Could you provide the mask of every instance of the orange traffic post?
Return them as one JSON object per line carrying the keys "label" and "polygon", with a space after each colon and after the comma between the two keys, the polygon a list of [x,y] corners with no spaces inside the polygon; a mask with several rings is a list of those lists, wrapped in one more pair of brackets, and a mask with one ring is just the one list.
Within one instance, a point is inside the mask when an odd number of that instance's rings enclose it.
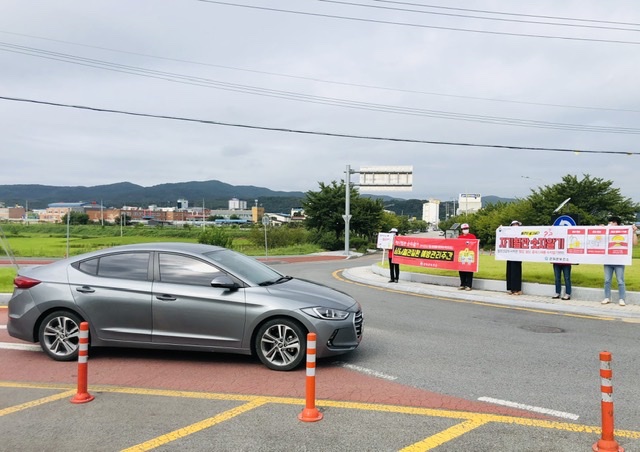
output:
{"label": "orange traffic post", "polygon": [[89,324],[86,322],[81,322],[80,326],[79,337],[78,371],[78,376],[77,393],[71,400],[71,402],[76,404],[90,402],[95,398],[87,392],[88,384],[88,357],[89,335]]}
{"label": "orange traffic post", "polygon": [[307,351],[306,374],[306,396],[305,407],[298,417],[301,421],[308,422],[313,422],[321,420],[323,417],[322,413],[315,407],[315,381],[316,359],[316,333],[308,333],[307,338]]}
{"label": "orange traffic post", "polygon": [[611,352],[602,351],[600,355],[601,394],[602,430],[601,439],[593,445],[593,452],[624,452],[624,449],[618,445],[614,438],[614,412],[613,397],[611,359]]}

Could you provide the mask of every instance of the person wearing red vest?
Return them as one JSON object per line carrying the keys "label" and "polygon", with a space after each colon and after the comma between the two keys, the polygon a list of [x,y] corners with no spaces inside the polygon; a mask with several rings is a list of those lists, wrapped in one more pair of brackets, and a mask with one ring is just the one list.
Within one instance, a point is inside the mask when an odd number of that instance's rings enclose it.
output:
{"label": "person wearing red vest", "polygon": [[394,240],[391,245],[391,247],[388,251],[388,257],[390,273],[390,278],[389,283],[398,283],[399,278],[400,268],[399,264],[393,262],[393,250],[395,239],[395,235],[397,235],[398,231],[396,228],[392,228],[389,232],[394,234]]}
{"label": "person wearing red vest", "polygon": [[[459,271],[460,281],[460,285],[459,290],[465,290],[469,291],[472,290],[473,278],[473,272],[465,271]],[[461,232],[458,237],[458,239],[475,240],[477,237],[469,232],[469,226],[466,222],[461,225]]]}

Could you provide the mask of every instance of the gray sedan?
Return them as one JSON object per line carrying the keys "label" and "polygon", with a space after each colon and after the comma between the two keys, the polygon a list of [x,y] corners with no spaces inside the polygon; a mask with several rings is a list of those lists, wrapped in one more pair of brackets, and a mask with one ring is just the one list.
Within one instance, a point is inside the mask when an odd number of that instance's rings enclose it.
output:
{"label": "gray sedan", "polygon": [[37,342],[52,359],[63,361],[78,359],[79,325],[84,321],[89,322],[91,346],[126,347],[213,351],[256,355],[268,367],[275,370],[290,370],[299,366],[305,359],[307,332],[317,333],[317,354],[319,358],[353,351],[362,339],[363,319],[360,305],[349,295],[319,284],[286,276],[250,257],[221,247],[187,243],[150,243],[115,247],[69,258],[46,265],[21,269],[14,281],[14,292],[9,302],[8,332],[12,336],[26,341]]}

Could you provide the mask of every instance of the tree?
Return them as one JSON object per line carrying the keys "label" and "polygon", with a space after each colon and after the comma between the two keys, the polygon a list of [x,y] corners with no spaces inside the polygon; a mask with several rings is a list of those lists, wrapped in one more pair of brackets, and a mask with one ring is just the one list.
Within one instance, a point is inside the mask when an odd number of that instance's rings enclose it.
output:
{"label": "tree", "polygon": [[122,213],[121,215],[115,218],[115,224],[126,225],[124,226],[132,224],[131,223],[132,217],[126,213]]}
{"label": "tree", "polygon": [[[319,236],[327,233],[331,233],[335,242],[344,241],[343,236],[345,225],[343,217],[345,213],[346,186],[344,181],[339,182],[333,181],[330,185],[319,182],[320,192],[308,191],[302,205],[306,215],[305,224],[308,229],[316,231]],[[366,239],[370,242],[374,240],[383,223],[383,204],[381,200],[361,197],[355,187],[350,187],[350,212],[352,216],[350,223],[350,229],[355,235]]]}
{"label": "tree", "polygon": [[89,223],[89,217],[87,213],[81,212],[71,211],[61,217],[61,222],[65,224],[67,223],[67,215],[69,215],[69,224],[74,225],[85,225]]}
{"label": "tree", "polygon": [[492,247],[495,243],[495,230],[501,225],[509,225],[512,220],[519,220],[525,225],[551,225],[555,209],[568,198],[572,198],[559,212],[579,218],[579,224],[588,225],[606,224],[608,215],[617,215],[626,223],[636,222],[636,213],[640,207],[629,198],[623,198],[619,189],[611,187],[614,182],[586,175],[580,180],[574,175],[565,175],[560,183],[533,190],[529,197],[511,202],[500,202],[488,205],[472,215],[460,215],[441,222],[441,227],[445,229],[456,223],[470,223],[472,231],[479,239],[483,248]]}
{"label": "tree", "polygon": [[223,227],[208,227],[201,231],[198,237],[198,243],[220,246],[227,248],[231,248],[233,241],[233,239]]}
{"label": "tree", "polygon": [[[320,191],[316,192],[308,191],[302,205],[307,217],[305,221],[307,228],[315,230],[319,232],[332,232],[338,240],[344,230],[344,221],[342,217],[345,213],[345,182],[339,184],[333,180],[329,186],[322,182],[319,183]],[[352,200],[357,196],[357,192],[352,187],[350,195]]]}
{"label": "tree", "polygon": [[351,210],[352,216],[350,224],[350,230],[364,238],[369,242],[373,242],[377,241],[377,235],[380,231],[381,224],[383,216],[383,202],[379,199],[373,199],[357,196],[353,201]]}
{"label": "tree", "polygon": [[572,198],[562,209],[560,213],[578,217],[580,224],[606,224],[608,216],[613,215],[619,216],[623,222],[636,222],[636,213],[640,206],[636,204],[629,198],[624,198],[618,188],[613,188],[613,182],[591,176],[587,174],[580,181],[576,176],[570,175],[563,176],[561,183],[541,188],[537,191],[533,191],[528,198],[530,209],[527,213],[528,216],[521,219],[524,224],[542,225],[551,224],[553,212],[565,199]]}

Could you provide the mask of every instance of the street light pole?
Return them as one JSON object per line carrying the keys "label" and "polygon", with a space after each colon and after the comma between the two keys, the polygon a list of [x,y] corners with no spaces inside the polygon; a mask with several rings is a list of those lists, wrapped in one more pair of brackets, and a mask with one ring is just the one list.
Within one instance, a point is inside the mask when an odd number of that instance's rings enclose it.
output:
{"label": "street light pole", "polygon": [[266,214],[264,214],[262,220],[263,226],[264,224],[265,244],[265,257],[268,258],[268,250],[267,231],[267,227],[270,222],[270,217]]}
{"label": "street light pole", "polygon": [[349,239],[350,241],[349,232],[349,225],[351,217],[350,212],[350,190],[351,186],[350,177],[351,173],[350,165],[346,165],[345,190],[346,190],[345,197],[345,215],[342,216],[345,222],[345,255],[349,257]]}

